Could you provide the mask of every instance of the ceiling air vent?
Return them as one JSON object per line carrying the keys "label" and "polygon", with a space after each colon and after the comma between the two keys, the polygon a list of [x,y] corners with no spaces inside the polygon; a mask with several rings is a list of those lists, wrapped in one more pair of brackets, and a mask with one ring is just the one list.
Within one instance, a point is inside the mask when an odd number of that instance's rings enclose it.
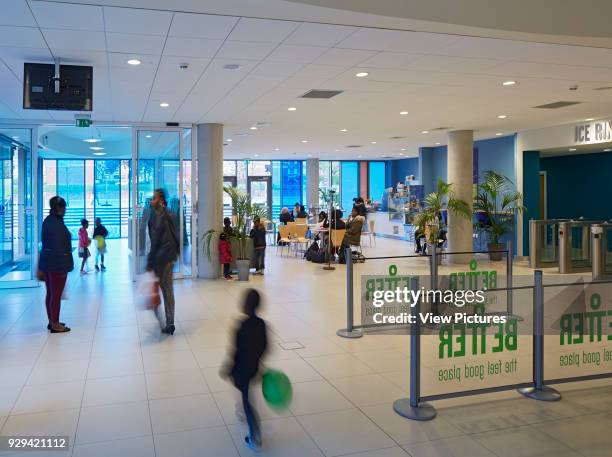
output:
{"label": "ceiling air vent", "polygon": [[611,90],[612,88],[612,86],[604,86],[602,87],[601,87],[593,89],[593,90],[598,91],[604,91]]}
{"label": "ceiling air vent", "polygon": [[386,159],[393,159],[396,157],[390,156],[381,156],[381,158]]}
{"label": "ceiling air vent", "polygon": [[347,145],[346,148],[359,148],[363,147],[363,145]]}
{"label": "ceiling air vent", "polygon": [[432,131],[442,131],[451,129],[453,127],[442,126],[440,127],[435,128],[431,129],[428,130]]}
{"label": "ceiling air vent", "polygon": [[337,95],[342,93],[344,91],[338,90],[331,90],[313,89],[303,94],[298,98],[319,99],[329,99]]}
{"label": "ceiling air vent", "polygon": [[557,101],[559,102],[555,102],[547,104],[536,106],[533,108],[546,109],[556,109],[574,105],[579,104],[582,102],[566,101]]}
{"label": "ceiling air vent", "polygon": [[388,139],[395,140],[404,139],[407,137],[403,136],[393,136]]}

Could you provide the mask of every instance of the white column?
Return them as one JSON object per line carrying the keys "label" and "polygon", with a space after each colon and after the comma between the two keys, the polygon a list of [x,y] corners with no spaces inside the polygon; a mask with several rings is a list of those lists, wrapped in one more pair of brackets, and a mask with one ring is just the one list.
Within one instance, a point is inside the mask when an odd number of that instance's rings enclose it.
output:
{"label": "white column", "polygon": [[319,159],[308,159],[307,162],[306,176],[307,182],[307,198],[309,206],[308,211],[309,213],[313,213],[312,208],[318,209],[319,203]]}
{"label": "white column", "polygon": [[209,261],[202,241],[202,235],[210,229],[221,230],[223,225],[223,124],[198,124],[197,129],[198,193],[198,201],[197,205],[198,221],[198,277],[203,278],[218,278],[220,270],[218,259],[218,251],[215,238],[211,247],[211,260]]}
{"label": "white column", "polygon": [[[473,131],[469,130],[449,131],[448,138],[448,152],[447,159],[448,181],[452,186],[456,198],[463,200],[469,204],[471,210],[473,205]],[[448,218],[448,252],[473,251],[473,235],[472,219],[457,215],[449,211]],[[466,263],[470,261],[471,255],[451,256],[452,261],[458,263]]]}

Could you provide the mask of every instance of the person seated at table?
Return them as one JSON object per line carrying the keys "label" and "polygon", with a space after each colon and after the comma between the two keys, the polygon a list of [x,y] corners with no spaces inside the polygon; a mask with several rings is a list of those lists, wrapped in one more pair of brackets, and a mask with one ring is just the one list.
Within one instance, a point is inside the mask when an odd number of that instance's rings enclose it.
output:
{"label": "person seated at table", "polygon": [[[447,231],[445,227],[441,227],[438,232],[436,239],[436,246],[439,248],[443,247],[444,244],[447,240]],[[424,241],[421,253],[423,254],[421,255],[426,255],[428,247],[427,237],[424,237]],[[415,235],[416,237],[416,233],[415,231]]]}
{"label": "person seated at table", "polygon": [[353,199],[354,203],[354,208],[357,208],[358,214],[361,216],[365,217],[367,212],[367,207],[366,207],[364,199],[362,197],[358,197]]}
{"label": "person seated at table", "polygon": [[299,210],[296,216],[295,215],[296,220],[298,218],[308,218],[308,214],[305,210],[305,209],[304,205],[300,205],[299,208]]}
{"label": "person seated at table", "polygon": [[301,206],[299,202],[296,202],[293,209],[292,214],[292,215],[294,219],[298,217],[299,217],[300,208]]}
{"label": "person seated at table", "polygon": [[346,228],[346,224],[342,219],[343,214],[342,210],[338,209],[332,209],[331,213],[331,217],[328,217],[323,226],[325,228],[329,228],[331,225],[331,229],[338,230]]}
{"label": "person seated at table", "polygon": [[327,219],[327,214],[325,211],[321,211],[318,216],[318,220],[317,223],[319,227],[319,228],[323,228],[324,224]]}
{"label": "person seated at table", "polygon": [[353,206],[351,214],[346,223],[346,231],[340,248],[339,255],[340,261],[344,260],[344,254],[347,247],[360,245],[362,229],[365,222],[365,218],[359,214],[359,209]]}
{"label": "person seated at table", "polygon": [[283,207],[279,216],[279,220],[282,225],[287,225],[288,222],[293,222],[294,218],[292,214],[287,207]]}

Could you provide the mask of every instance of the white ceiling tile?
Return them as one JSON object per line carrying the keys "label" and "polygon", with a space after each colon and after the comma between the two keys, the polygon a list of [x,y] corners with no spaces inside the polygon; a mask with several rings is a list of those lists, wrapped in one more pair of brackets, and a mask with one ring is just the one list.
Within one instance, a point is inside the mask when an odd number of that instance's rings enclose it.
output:
{"label": "white ceiling tile", "polygon": [[303,23],[283,42],[286,44],[319,46],[330,47],[334,46],[356,31],[358,27],[343,26],[312,23]]}
{"label": "white ceiling tile", "polygon": [[397,37],[397,39],[389,44],[384,50],[390,51],[401,52],[426,53],[432,53],[440,50],[458,41],[460,38],[454,35],[403,31]]}
{"label": "white ceiling tile", "polygon": [[26,26],[31,27],[36,27],[37,25],[25,0],[0,0],[0,8],[3,12],[0,16],[0,25]]}
{"label": "white ceiling tile", "polygon": [[[105,36],[103,32],[96,32],[76,30],[46,29],[42,31],[45,38],[52,50],[59,49],[89,50],[96,51],[106,51]],[[61,54],[56,56],[61,58]]]}
{"label": "white ceiling tile", "polygon": [[109,52],[118,52],[134,54],[148,54],[157,55],[161,54],[164,46],[165,36],[116,33],[106,32],[107,42],[107,48]]}
{"label": "white ceiling tile", "polygon": [[454,57],[446,56],[427,55],[413,61],[411,67],[423,71],[433,71],[452,72],[473,73],[488,70],[503,63],[502,60],[495,59]]}
{"label": "white ceiling tile", "polygon": [[396,69],[411,68],[414,61],[423,56],[423,54],[411,53],[381,52],[380,52],[360,63],[360,66],[374,68],[389,68],[391,69],[398,68]]}
{"label": "white ceiling tile", "polygon": [[6,26],[0,26],[0,46],[5,47],[43,48],[47,47],[44,41],[43,37],[38,28]]}
{"label": "white ceiling tile", "polygon": [[322,79],[332,78],[337,76],[346,70],[347,70],[347,66],[327,65],[309,64],[302,68],[297,76],[304,78],[324,78]]}
{"label": "white ceiling tile", "polygon": [[172,17],[172,13],[168,11],[159,11],[139,9],[112,7],[104,7],[104,19],[107,32],[130,33],[149,35],[161,35],[165,36],[168,32]]}
{"label": "white ceiling tile", "polygon": [[370,58],[376,53],[372,51],[350,49],[346,49],[332,48],[316,59],[315,63],[323,65],[340,65],[351,66],[358,65],[365,60]]}
{"label": "white ceiling tile", "polygon": [[197,81],[204,70],[210,61],[207,59],[200,59],[190,58],[188,68],[184,69],[179,68],[179,65],[184,62],[184,58],[180,57],[163,56],[156,74],[156,78],[153,87],[154,91],[159,92],[173,88],[177,90],[190,90]]}
{"label": "white ceiling tile", "polygon": [[398,31],[369,28],[359,28],[358,30],[336,45],[336,47],[343,48],[373,50],[378,50],[380,51],[388,49],[392,44],[399,40],[401,35],[404,32]]}
{"label": "white ceiling tile", "polygon": [[18,79],[22,80],[24,62],[41,63],[50,63],[54,61],[48,49],[26,48],[10,48],[0,47],[0,59],[9,67],[12,72],[18,76]]}
{"label": "white ceiling tile", "polygon": [[520,57],[520,46],[518,42],[507,40],[473,37],[461,37],[452,44],[433,53],[440,55],[451,56],[482,58],[496,58],[509,60],[513,60]]}
{"label": "white ceiling tile", "polygon": [[61,63],[68,65],[86,65],[100,69],[104,68],[108,66],[107,55],[105,51],[83,51],[76,49],[55,49],[54,51],[61,59]]}
{"label": "white ceiling tile", "polygon": [[281,44],[278,48],[277,47],[268,58],[269,60],[278,61],[288,61],[310,63],[326,51],[328,48],[315,46],[302,46]]}
{"label": "white ceiling tile", "polygon": [[207,15],[205,14],[179,13],[175,13],[172,23],[169,35],[179,37],[203,38],[208,39],[218,39],[225,40],[239,19],[235,17]]}
{"label": "white ceiling tile", "polygon": [[239,41],[268,42],[279,43],[282,41],[298,27],[299,23],[290,21],[263,19],[241,18],[228,37],[229,40]]}
{"label": "white ceiling tile", "polygon": [[126,69],[136,74],[143,72],[147,72],[154,71],[160,60],[160,55],[145,55],[139,56],[139,60],[141,60],[141,64],[137,66],[132,66],[127,63],[131,56],[129,54],[119,53],[109,53],[107,54],[110,67],[114,69]]}
{"label": "white ceiling tile", "polygon": [[264,43],[237,41],[226,41],[218,52],[218,57],[228,59],[236,58],[237,59],[246,59],[259,60],[263,59],[276,47],[276,43]]}
{"label": "white ceiling tile", "polygon": [[523,62],[510,62],[489,70],[489,73],[504,76],[546,78],[567,80],[569,85],[574,82],[585,81],[596,81],[607,82],[612,81],[612,68],[608,67],[592,67],[563,65],[539,63]]}
{"label": "white ceiling tile", "polygon": [[164,55],[175,56],[193,57],[204,58],[212,58],[217,53],[223,42],[222,40],[195,38],[173,37],[168,37],[166,43],[164,50]]}
{"label": "white ceiling tile", "polygon": [[304,65],[303,63],[299,62],[285,62],[271,61],[267,59],[257,65],[257,67],[250,73],[257,75],[286,76],[292,75],[300,70]]}
{"label": "white ceiling tile", "polygon": [[31,1],[30,3],[38,24],[42,28],[67,29],[77,30],[104,31],[104,26],[102,8],[98,6],[83,5],[70,3],[70,4],[41,1]]}
{"label": "white ceiling tile", "polygon": [[17,112],[12,110],[9,106],[9,105],[1,101],[0,102],[0,118],[11,119],[19,118],[21,117]]}

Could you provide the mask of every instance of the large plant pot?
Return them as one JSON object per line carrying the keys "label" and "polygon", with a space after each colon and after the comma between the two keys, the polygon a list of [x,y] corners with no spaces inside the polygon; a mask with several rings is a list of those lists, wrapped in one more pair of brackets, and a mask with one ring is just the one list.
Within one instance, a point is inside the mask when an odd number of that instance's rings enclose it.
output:
{"label": "large plant pot", "polygon": [[248,281],[249,279],[250,263],[250,259],[237,259],[236,264],[238,272],[238,280],[241,281]]}
{"label": "large plant pot", "polygon": [[[489,254],[489,259],[492,261],[501,261],[503,258],[505,247],[506,246],[502,243],[487,243],[487,250],[490,251]],[[492,251],[500,251],[498,252],[490,252]]]}

